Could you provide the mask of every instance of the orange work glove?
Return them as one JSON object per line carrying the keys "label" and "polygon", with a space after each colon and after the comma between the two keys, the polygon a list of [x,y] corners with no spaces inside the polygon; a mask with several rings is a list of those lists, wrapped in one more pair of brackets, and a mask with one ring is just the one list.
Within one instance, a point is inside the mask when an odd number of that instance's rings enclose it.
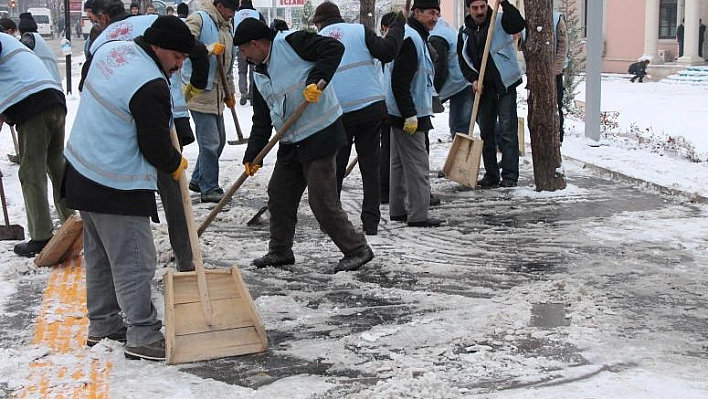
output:
{"label": "orange work glove", "polygon": [[319,98],[323,91],[318,88],[316,84],[315,85],[314,83],[309,85],[304,89],[303,94],[303,95],[307,102],[311,102],[309,103],[315,102],[315,103],[319,101]]}
{"label": "orange work glove", "polygon": [[224,45],[218,42],[214,42],[206,46],[207,52],[208,50],[209,55],[216,55],[216,56],[220,55],[224,53],[225,47]]}
{"label": "orange work glove", "polygon": [[262,166],[257,164],[253,164],[250,162],[244,162],[245,171],[248,176],[253,176],[261,167]]}
{"label": "orange work glove", "polygon": [[234,95],[235,94],[229,94],[228,96],[224,98],[224,101],[227,107],[230,108],[234,108],[236,103],[236,101]]}
{"label": "orange work glove", "polygon": [[171,173],[173,180],[178,181],[183,171],[187,169],[188,163],[187,161],[183,156],[177,169]]}

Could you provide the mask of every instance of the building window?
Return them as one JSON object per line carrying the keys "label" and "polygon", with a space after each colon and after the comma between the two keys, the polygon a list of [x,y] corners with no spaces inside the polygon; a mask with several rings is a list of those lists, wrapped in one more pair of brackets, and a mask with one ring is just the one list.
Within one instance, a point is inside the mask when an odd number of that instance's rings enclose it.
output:
{"label": "building window", "polygon": [[659,26],[659,39],[671,39],[675,38],[677,26],[677,0],[661,0],[660,3]]}

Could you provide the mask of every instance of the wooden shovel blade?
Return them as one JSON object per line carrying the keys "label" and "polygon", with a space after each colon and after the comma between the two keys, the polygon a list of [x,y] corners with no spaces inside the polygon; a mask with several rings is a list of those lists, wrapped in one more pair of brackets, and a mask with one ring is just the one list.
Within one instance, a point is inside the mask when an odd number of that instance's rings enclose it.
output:
{"label": "wooden shovel blade", "polygon": [[20,240],[18,241],[24,240],[25,236],[23,227],[19,225],[4,225],[0,227],[0,240]]}

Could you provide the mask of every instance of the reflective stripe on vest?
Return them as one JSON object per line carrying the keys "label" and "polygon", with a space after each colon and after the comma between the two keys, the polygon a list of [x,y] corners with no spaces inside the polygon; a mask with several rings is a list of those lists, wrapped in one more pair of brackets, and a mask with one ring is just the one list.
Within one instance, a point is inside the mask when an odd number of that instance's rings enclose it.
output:
{"label": "reflective stripe on vest", "polygon": [[136,125],[130,110],[130,102],[136,92],[148,82],[160,78],[167,83],[161,70],[154,60],[135,43],[128,41],[115,41],[106,43],[97,50],[86,79],[84,91],[64,154],[67,159],[80,174],[89,179],[105,186],[121,190],[156,190],[157,173],[155,167],[150,164],[141,153],[138,145]]}
{"label": "reflective stripe on vest", "polygon": [[339,23],[326,26],[318,34],[339,40],[345,46],[345,52],[331,83],[334,88],[343,111],[347,113],[361,109],[375,102],[385,100],[380,74],[383,72],[370,53],[365,41],[365,30],[362,24]]}
{"label": "reflective stripe on vest", "polygon": [[[279,32],[274,39],[271,46],[270,62],[267,66],[267,74],[254,73],[254,82],[268,105],[273,126],[279,130],[288,118],[304,100],[303,92],[308,75],[314,63],[301,59],[284,38],[294,31],[288,32]],[[312,103],[307,107],[302,115],[282,137],[280,141],[287,144],[299,142],[332,124],[342,115],[342,109],[337,100],[334,88],[329,84],[323,91],[318,102]]]}

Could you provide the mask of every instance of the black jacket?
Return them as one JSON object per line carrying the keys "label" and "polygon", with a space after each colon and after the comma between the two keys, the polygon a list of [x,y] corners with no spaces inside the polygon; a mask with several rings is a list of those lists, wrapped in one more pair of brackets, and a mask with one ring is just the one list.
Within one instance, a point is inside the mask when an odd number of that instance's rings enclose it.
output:
{"label": "black jacket", "polygon": [[[457,50],[462,72],[466,79],[471,82],[478,80],[479,76],[477,71],[480,71],[486,38],[492,13],[492,9],[488,7],[487,17],[485,21],[482,25],[477,25],[469,14],[465,18],[464,25],[461,29],[458,38]],[[502,81],[498,70],[490,53],[485,71],[483,83],[485,92],[491,91],[501,95],[521,84],[521,79],[506,88]],[[518,9],[507,1],[500,3],[503,10],[501,17],[501,25],[506,34],[511,35],[522,32],[526,24]],[[472,60],[477,72],[471,69],[463,56],[463,33],[468,36],[467,57]]]}
{"label": "black jacket", "polygon": [[[169,133],[171,115],[171,101],[169,87],[163,79],[159,78],[145,83],[131,98],[129,108],[136,125],[139,150],[148,162],[164,173],[172,173],[180,165],[181,155],[172,145]],[[150,216],[157,223],[158,217],[154,191],[148,190],[120,190],[104,186],[85,177],[68,164],[64,190],[69,208],[101,213],[140,216]],[[161,66],[150,46],[139,36],[135,41],[155,61],[159,68]]]}
{"label": "black jacket", "polygon": [[[365,44],[371,56],[379,60],[383,64],[393,61],[398,53],[403,41],[405,22],[404,18],[396,18],[391,25],[385,38],[379,36],[372,30],[364,25]],[[372,120],[381,119],[386,115],[385,101],[381,100],[361,109],[343,114],[342,119],[345,125],[352,123],[358,123]],[[341,23],[346,22],[342,19],[332,19],[324,22],[322,28],[332,24]]]}
{"label": "black jacket", "polygon": [[[397,128],[402,128],[406,117],[413,116],[417,114],[411,94],[410,86],[414,76],[418,69],[418,62],[416,49],[412,39],[404,39],[398,55],[395,59],[391,77],[391,86],[395,100],[402,117],[390,115],[390,125]],[[407,23],[412,28],[420,34],[424,42],[427,42],[429,31],[419,22],[414,17],[409,17]],[[422,118],[418,118],[418,130],[423,131],[427,131],[433,128],[429,115]]]}
{"label": "black jacket", "polygon": [[[329,82],[336,71],[344,52],[344,46],[337,40],[306,31],[297,31],[287,36],[285,40],[302,59],[314,63],[307,77],[306,85],[317,83],[322,79]],[[309,161],[333,154],[342,146],[346,144],[346,135],[340,118],[334,123],[325,127],[318,132],[297,143],[279,145],[278,160],[286,162],[292,159],[298,159],[303,162]],[[258,89],[257,85],[253,85],[253,108],[252,127],[247,148],[243,158],[243,162],[251,162],[267,143],[273,131],[273,127],[268,106]],[[267,66],[263,64],[258,64],[255,69],[258,73],[267,74]]]}

